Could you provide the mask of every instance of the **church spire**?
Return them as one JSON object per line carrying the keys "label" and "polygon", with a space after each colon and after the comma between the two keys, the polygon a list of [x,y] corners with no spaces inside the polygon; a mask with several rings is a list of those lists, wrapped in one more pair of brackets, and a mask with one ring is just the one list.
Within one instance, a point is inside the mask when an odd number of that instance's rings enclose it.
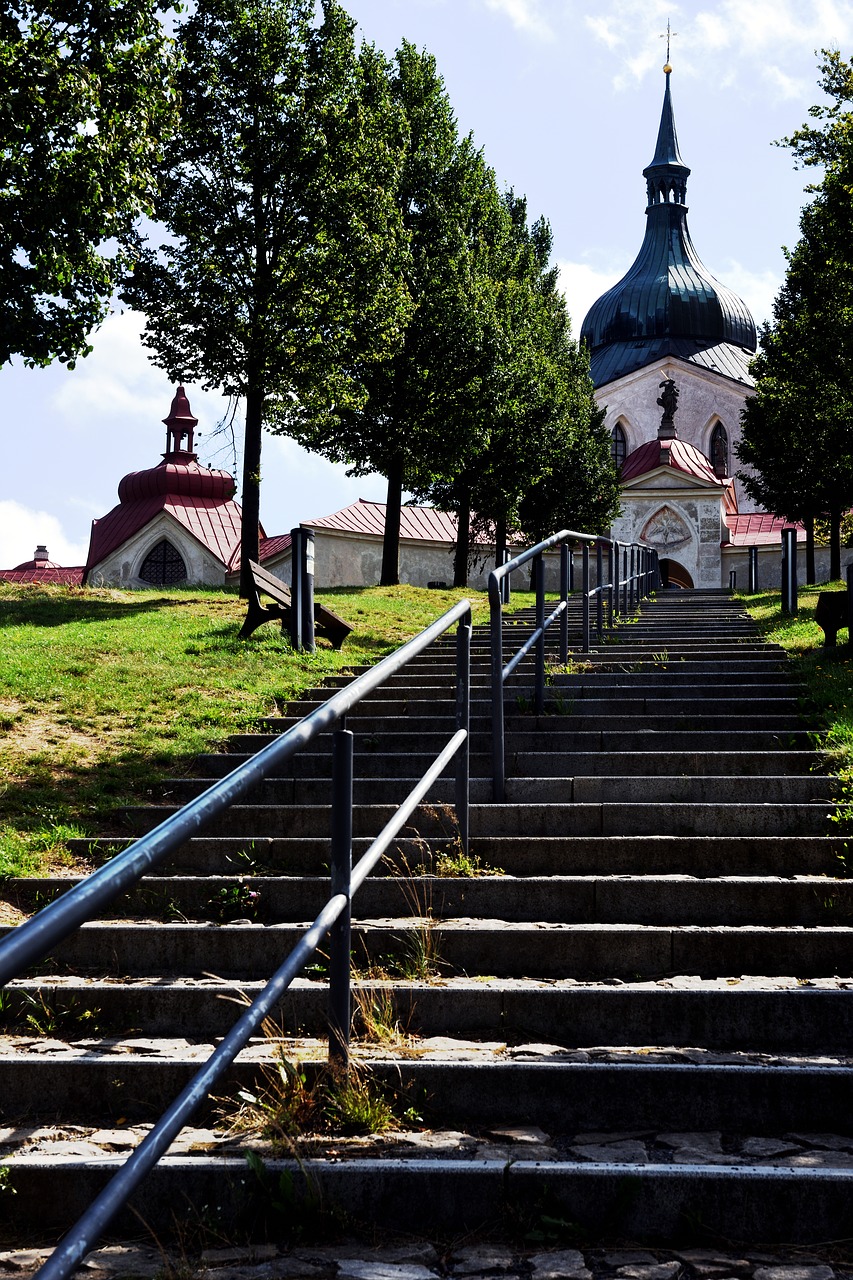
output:
{"label": "church spire", "polygon": [[668,61],[664,68],[666,83],[661,117],[654,157],[643,173],[647,181],[648,205],[652,206],[661,203],[685,204],[687,179],[691,171],[684,163],[679,151],[670,86],[671,67]]}

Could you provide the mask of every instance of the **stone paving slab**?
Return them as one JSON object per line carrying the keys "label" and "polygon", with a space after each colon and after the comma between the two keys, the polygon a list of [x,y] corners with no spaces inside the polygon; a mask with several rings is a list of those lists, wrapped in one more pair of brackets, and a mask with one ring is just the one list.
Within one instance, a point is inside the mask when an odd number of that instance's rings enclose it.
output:
{"label": "stone paving slab", "polygon": [[[354,1280],[483,1280],[487,1277],[538,1280],[725,1280],[852,1280],[853,1254],[841,1246],[815,1250],[770,1249],[763,1251],[700,1247],[677,1249],[526,1247],[490,1240],[436,1245],[425,1241],[374,1247],[354,1244],[282,1247],[271,1244],[210,1248],[194,1254],[175,1256],[146,1244],[107,1245],[92,1252],[76,1274],[82,1280],[152,1280],[156,1277],[186,1280]],[[34,1274],[50,1253],[50,1248],[0,1251],[0,1276],[23,1280]]]}

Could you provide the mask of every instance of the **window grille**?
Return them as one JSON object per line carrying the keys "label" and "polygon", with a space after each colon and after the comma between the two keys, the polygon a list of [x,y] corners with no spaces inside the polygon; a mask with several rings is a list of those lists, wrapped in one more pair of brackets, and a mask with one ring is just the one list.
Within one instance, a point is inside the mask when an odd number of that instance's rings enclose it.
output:
{"label": "window grille", "polygon": [[169,586],[184,582],[187,577],[185,562],[175,547],[167,539],[163,539],[146,555],[138,575],[141,580],[156,586]]}

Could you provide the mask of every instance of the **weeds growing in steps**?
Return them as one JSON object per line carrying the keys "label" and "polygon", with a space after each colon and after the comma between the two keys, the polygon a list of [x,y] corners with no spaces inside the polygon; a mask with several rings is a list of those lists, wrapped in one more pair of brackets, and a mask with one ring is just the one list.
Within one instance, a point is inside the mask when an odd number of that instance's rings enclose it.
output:
{"label": "weeds growing in steps", "polygon": [[240,1089],[234,1103],[221,1103],[219,1117],[232,1135],[258,1136],[282,1149],[290,1149],[296,1139],[321,1134],[355,1135],[379,1133],[399,1123],[391,1104],[363,1067],[351,1066],[349,1073],[336,1073],[328,1067],[311,1079],[303,1065],[289,1060],[279,1045],[274,1062],[264,1066],[262,1082],[256,1090]]}
{"label": "weeds growing in steps", "polygon": [[87,1006],[74,994],[62,998],[56,991],[40,990],[33,993],[14,988],[0,992],[0,1028],[8,1032],[18,1029],[23,1032],[29,1032],[39,1036],[67,1036],[96,1035],[99,1031],[98,1020],[101,1012],[99,1008]]}

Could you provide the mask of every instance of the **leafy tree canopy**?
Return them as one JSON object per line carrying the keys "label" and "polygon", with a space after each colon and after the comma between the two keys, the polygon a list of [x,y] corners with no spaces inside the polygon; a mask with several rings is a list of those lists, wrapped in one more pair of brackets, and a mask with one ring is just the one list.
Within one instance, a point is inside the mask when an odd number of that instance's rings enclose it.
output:
{"label": "leafy tree canopy", "polygon": [[55,359],[70,364],[89,351],[88,336],[105,315],[108,301],[127,261],[121,247],[139,216],[150,210],[153,197],[153,170],[175,118],[171,55],[159,21],[157,0],[7,0],[0,10],[0,366],[18,354],[31,366],[45,366]]}
{"label": "leafy tree canopy", "polygon": [[243,591],[248,590],[248,558],[257,559],[261,440],[264,425],[294,434],[364,400],[363,371],[397,345],[410,302],[398,260],[407,243],[393,197],[405,123],[389,96],[383,60],[371,47],[355,50],[353,24],[336,0],[323,0],[318,20],[314,0],[201,0],[178,32],[182,125],[167,147],[161,170],[157,215],[170,233],[164,245],[145,248],[126,297],[148,313],[144,341],[172,378],[189,378],[247,400],[243,484]]}
{"label": "leafy tree canopy", "polygon": [[799,162],[826,166],[822,181],[812,186],[813,200],[801,213],[799,242],[787,255],[786,279],[774,303],[772,324],[764,325],[759,336],[760,351],[751,366],[757,393],[746,403],[738,458],[755,470],[740,476],[749,495],[772,511],[811,523],[816,516],[828,515],[832,526],[831,575],[840,573],[839,531],[841,514],[853,504],[853,442],[849,428],[853,407],[853,207],[849,178],[853,171],[853,116],[842,105],[853,100],[853,72],[837,53],[824,51],[822,86],[835,101],[833,106],[811,107],[811,116],[824,122],[821,128],[807,125],[787,140]]}

